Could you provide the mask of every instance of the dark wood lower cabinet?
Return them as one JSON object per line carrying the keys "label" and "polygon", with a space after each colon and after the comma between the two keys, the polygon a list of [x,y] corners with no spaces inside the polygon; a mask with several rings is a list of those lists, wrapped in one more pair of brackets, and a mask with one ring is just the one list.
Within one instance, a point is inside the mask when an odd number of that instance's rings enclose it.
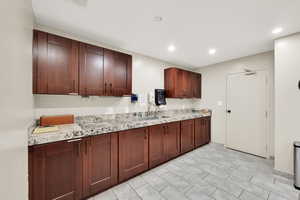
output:
{"label": "dark wood lower cabinet", "polygon": [[164,150],[165,144],[165,138],[164,140],[166,133],[166,125],[164,124],[162,125],[157,125],[149,127],[149,167],[151,168],[156,166],[166,161],[165,148]]}
{"label": "dark wood lower cabinet", "polygon": [[149,167],[152,168],[166,161],[178,156],[180,153],[180,122],[175,122],[173,123],[164,124],[160,125],[157,125],[149,127]]}
{"label": "dark wood lower cabinet", "polygon": [[176,157],[180,154],[180,122],[174,122],[172,123],[166,124],[166,133],[164,143],[164,150],[166,155],[166,159],[169,160]]}
{"label": "dark wood lower cabinet", "polygon": [[85,140],[84,168],[83,169],[84,184],[83,196],[87,197],[100,192],[118,183],[118,133],[109,133],[91,137]]}
{"label": "dark wood lower cabinet", "polygon": [[119,181],[121,182],[147,170],[148,168],[148,128],[137,128],[139,129],[134,129],[126,131],[119,132]]}
{"label": "dark wood lower cabinet", "polygon": [[195,148],[199,147],[210,142],[210,121],[211,121],[210,117],[205,117],[201,118],[195,119]]}
{"label": "dark wood lower cabinet", "polygon": [[181,121],[181,153],[185,153],[194,149],[194,120],[184,120],[186,121]]}
{"label": "dark wood lower cabinet", "polygon": [[79,200],[87,198],[141,173],[149,169],[178,156],[183,153],[190,151],[202,145],[210,142],[210,117],[204,117],[199,119],[176,122],[135,129],[113,133],[102,134],[85,138],[33,146],[29,147],[29,200]]}
{"label": "dark wood lower cabinet", "polygon": [[81,141],[66,141],[48,144],[47,145],[35,146],[30,149],[30,160],[31,158],[30,167],[30,180],[31,188],[30,193],[31,200],[75,200],[80,199],[82,190],[82,175],[81,177],[82,167],[81,163],[82,158],[82,154]]}

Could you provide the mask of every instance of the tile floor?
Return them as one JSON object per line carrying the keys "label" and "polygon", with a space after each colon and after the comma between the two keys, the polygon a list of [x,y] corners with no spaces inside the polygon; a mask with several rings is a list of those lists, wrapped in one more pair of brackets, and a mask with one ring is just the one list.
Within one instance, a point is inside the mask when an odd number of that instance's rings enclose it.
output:
{"label": "tile floor", "polygon": [[273,161],[264,159],[232,150],[226,149],[221,145],[217,144],[209,144],[166,163],[156,168],[146,172],[128,181],[91,198],[88,200],[189,200],[298,200],[299,192],[293,188],[293,180],[273,174]]}

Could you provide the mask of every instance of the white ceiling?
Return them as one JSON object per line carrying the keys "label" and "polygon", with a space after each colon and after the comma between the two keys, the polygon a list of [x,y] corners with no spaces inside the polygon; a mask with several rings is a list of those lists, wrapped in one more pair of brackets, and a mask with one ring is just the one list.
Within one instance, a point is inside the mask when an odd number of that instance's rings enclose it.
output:
{"label": "white ceiling", "polygon": [[[273,49],[273,38],[286,35],[300,31],[300,0],[32,0],[37,23],[59,29],[66,32],[83,36],[116,47],[139,53],[187,67],[198,67],[271,50]],[[276,36],[271,33],[275,27],[283,27],[283,32]],[[213,56],[208,55],[208,48],[217,48],[217,53]],[[170,53],[167,49],[170,44],[176,45],[176,52]],[[161,16],[164,21],[156,22],[152,19],[156,16]]]}

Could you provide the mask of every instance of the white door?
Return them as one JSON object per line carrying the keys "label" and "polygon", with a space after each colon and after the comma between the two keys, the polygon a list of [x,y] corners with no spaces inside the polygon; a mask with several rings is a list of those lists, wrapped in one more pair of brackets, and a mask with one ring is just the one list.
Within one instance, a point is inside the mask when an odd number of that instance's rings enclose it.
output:
{"label": "white door", "polygon": [[228,76],[227,85],[227,123],[226,142],[226,146],[233,149],[264,157],[267,157],[267,99],[268,95],[267,88],[267,73],[264,71],[253,72],[234,74]]}

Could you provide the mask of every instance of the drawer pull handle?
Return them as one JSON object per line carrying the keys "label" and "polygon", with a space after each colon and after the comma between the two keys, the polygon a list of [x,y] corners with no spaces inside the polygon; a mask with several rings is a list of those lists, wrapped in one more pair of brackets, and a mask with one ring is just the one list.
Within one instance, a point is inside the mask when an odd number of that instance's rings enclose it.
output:
{"label": "drawer pull handle", "polygon": [[80,138],[78,139],[69,140],[66,142],[70,143],[78,141],[79,141],[83,140]]}

